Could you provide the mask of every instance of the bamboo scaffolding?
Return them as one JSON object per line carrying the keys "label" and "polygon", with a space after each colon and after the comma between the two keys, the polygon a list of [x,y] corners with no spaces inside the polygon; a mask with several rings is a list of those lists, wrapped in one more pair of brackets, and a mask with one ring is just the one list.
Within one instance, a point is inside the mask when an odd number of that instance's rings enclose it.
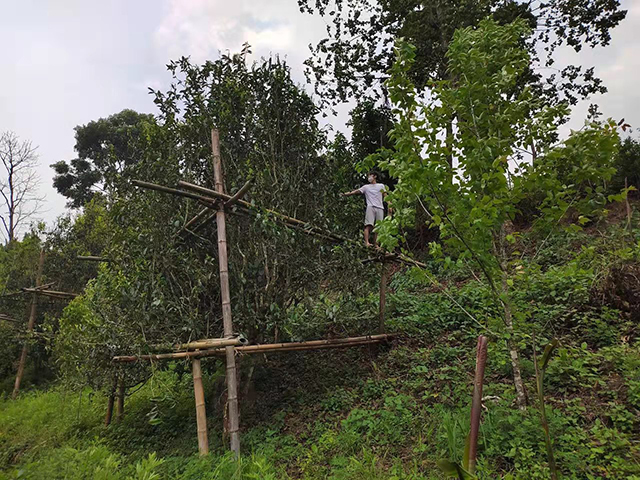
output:
{"label": "bamboo scaffolding", "polygon": [[[211,209],[206,207],[192,218],[178,231],[176,235],[180,235],[186,233],[194,233],[202,228],[215,218],[216,214],[207,216]],[[242,198],[252,184],[252,180],[249,180],[231,198],[224,204],[225,208],[228,208],[235,204],[238,200]],[[208,217],[201,222],[200,222],[204,217]],[[191,230],[192,226],[194,230]]]}
{"label": "bamboo scaffolding", "polygon": [[186,343],[172,345],[169,347],[177,351],[188,350],[208,349],[218,347],[235,346],[246,345],[249,343],[247,339],[239,335],[225,338],[220,338],[204,339]]}
{"label": "bamboo scaffolding", "polygon": [[50,290],[38,288],[32,288],[26,287],[21,289],[22,291],[39,295],[47,296],[53,298],[59,298],[63,299],[74,298],[79,295],[75,293]]}
{"label": "bamboo scaffolding", "polygon": [[119,356],[113,357],[112,362],[117,363],[131,363],[143,360],[155,361],[168,360],[187,358],[199,358],[203,352],[207,351],[213,348],[248,344],[248,340],[243,337],[234,337],[236,338],[210,339],[197,341],[183,344],[165,345],[154,346],[154,348],[163,349],[171,349],[188,350],[172,353],[164,353],[139,355]]}
{"label": "bamboo scaffolding", "polygon": [[210,210],[209,208],[204,208],[188,221],[176,234],[176,236],[190,231],[190,229],[193,225],[198,223],[202,218],[209,214]]}
{"label": "bamboo scaffolding", "polygon": [[[45,255],[44,250],[41,248],[35,283],[35,287],[31,303],[29,320],[27,326],[27,332],[29,333],[33,331],[35,323],[37,311],[38,293],[37,288],[40,286]],[[14,387],[12,394],[13,399],[17,398],[20,388],[21,381],[23,376],[28,352],[28,340],[25,340],[21,353],[18,365]]]}
{"label": "bamboo scaffolding", "polygon": [[[243,200],[237,199],[232,203],[236,203],[251,211],[254,215],[261,210],[275,217],[288,225],[300,227],[311,234],[315,233],[332,239],[337,242],[354,242],[352,240],[334,233],[328,232],[320,227],[316,227],[298,219],[286,215],[271,209],[263,209]],[[178,185],[184,188],[206,194],[219,199],[225,201],[225,204],[230,203],[234,198],[226,194],[184,181],[179,181]]]}
{"label": "bamboo scaffolding", "polygon": [[[251,203],[241,200],[235,202],[253,212],[262,210],[277,218],[287,225],[301,227],[301,230],[310,235],[314,235],[333,240],[337,242],[346,243],[369,250],[376,247],[367,247],[356,241],[338,234],[333,233],[300,220],[286,215],[271,209],[257,207]],[[212,196],[224,201],[228,202],[233,198],[225,194],[181,180],[177,184],[186,189],[188,189]],[[389,258],[422,268],[426,268],[425,264],[399,253],[385,253]]]}
{"label": "bamboo scaffolding", "polygon": [[217,339],[207,339],[181,344],[177,344],[173,347],[177,350],[190,350],[205,349],[226,346],[246,345],[249,343],[246,338],[239,336],[238,337]]}
{"label": "bamboo scaffolding", "polygon": [[[289,227],[299,227],[298,229],[309,235],[315,236],[339,243],[347,243],[369,251],[376,249],[376,247],[367,247],[356,241],[348,238],[325,230],[271,209],[264,209],[242,200],[238,200],[233,202],[243,206],[247,210],[243,213],[248,213],[255,215],[261,211],[268,213]],[[226,194],[184,181],[178,181],[179,186],[210,195],[212,197],[207,197],[176,189],[138,180],[133,180],[133,184],[140,187],[195,199],[208,208],[215,208],[214,204],[218,199],[227,202],[234,198]],[[422,268],[426,268],[426,264],[420,262],[400,253],[386,253],[388,258],[405,264]],[[374,261],[374,259],[370,259],[367,261]]]}
{"label": "bamboo scaffolding", "polygon": [[201,360],[196,358],[197,359],[192,359],[192,369],[194,388],[194,393],[196,413],[197,432],[199,453],[201,456],[209,454],[208,434],[207,427],[206,411],[204,393],[202,382],[201,369]]}
{"label": "bamboo scaffolding", "polygon": [[144,188],[171,194],[188,198],[196,200],[203,203],[207,206],[213,208],[217,202],[215,198],[211,198],[189,192],[168,187],[152,183],[138,180],[132,180],[133,185]]}
{"label": "bamboo scaffolding", "polygon": [[[290,342],[270,344],[249,345],[236,347],[235,352],[243,354],[255,354],[277,352],[347,347],[385,342],[396,336],[391,334],[379,334],[369,336],[349,337],[337,339],[331,339],[295,342]],[[225,349],[221,348],[210,349],[162,354],[154,354],[135,356],[116,356],[111,360],[115,363],[128,363],[145,360],[150,361],[173,360],[189,358],[201,358],[225,355]]]}
{"label": "bamboo scaffolding", "polygon": [[249,179],[230,199],[225,202],[224,207],[228,208],[232,206],[236,203],[240,201],[245,194],[249,189],[253,182],[253,180]]}
{"label": "bamboo scaffolding", "polygon": [[342,338],[295,342],[287,342],[283,343],[250,345],[236,348],[236,351],[240,353],[263,353],[273,351],[285,351],[297,349],[300,350],[311,350],[320,347],[345,345],[350,346],[354,344],[360,344],[377,343],[386,341],[395,336],[390,334],[380,334],[376,335]]}
{"label": "bamboo scaffolding", "polygon": [[[223,332],[226,337],[233,335],[232,315],[231,308],[229,280],[226,229],[226,221],[224,204],[220,203],[216,214],[219,270],[223,320]],[[239,411],[237,389],[237,375],[234,346],[225,346],[226,368],[227,400],[229,419],[229,433],[231,449],[238,458],[240,454],[239,419]],[[217,193],[224,195],[224,183],[218,131],[212,128],[211,134],[214,180]],[[239,198],[235,200],[240,202]]]}

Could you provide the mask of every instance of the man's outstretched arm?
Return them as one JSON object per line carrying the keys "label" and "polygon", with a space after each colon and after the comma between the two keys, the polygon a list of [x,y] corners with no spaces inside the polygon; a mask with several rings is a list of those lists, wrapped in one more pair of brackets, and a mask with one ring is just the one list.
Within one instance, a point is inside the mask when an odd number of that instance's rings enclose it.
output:
{"label": "man's outstretched arm", "polygon": [[343,193],[341,193],[341,196],[348,196],[357,195],[362,193],[359,189],[355,189],[355,190],[349,192]]}

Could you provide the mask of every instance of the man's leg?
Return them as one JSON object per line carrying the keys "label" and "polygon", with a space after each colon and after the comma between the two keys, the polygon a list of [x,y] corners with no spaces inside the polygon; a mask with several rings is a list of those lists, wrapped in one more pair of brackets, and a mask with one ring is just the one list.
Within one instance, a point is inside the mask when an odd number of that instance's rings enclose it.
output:
{"label": "man's leg", "polygon": [[373,227],[372,225],[365,225],[364,230],[364,235],[365,245],[367,246],[371,246],[371,244],[369,240],[370,236],[370,232],[372,231]]}
{"label": "man's leg", "polygon": [[[374,225],[383,220],[384,216],[384,210],[375,208],[374,207],[375,219]],[[373,245],[378,248],[377,239],[377,234],[373,231],[374,227],[375,226],[370,226],[373,238]]]}

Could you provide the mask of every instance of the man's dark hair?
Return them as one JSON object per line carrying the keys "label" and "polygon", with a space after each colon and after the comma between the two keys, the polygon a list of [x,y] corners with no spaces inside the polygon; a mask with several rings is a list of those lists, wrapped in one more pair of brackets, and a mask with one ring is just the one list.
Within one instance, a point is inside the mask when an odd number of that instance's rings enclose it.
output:
{"label": "man's dark hair", "polygon": [[368,172],[368,175],[372,175],[376,177],[376,181],[377,180],[379,179],[379,175],[375,170],[374,172],[373,170]]}

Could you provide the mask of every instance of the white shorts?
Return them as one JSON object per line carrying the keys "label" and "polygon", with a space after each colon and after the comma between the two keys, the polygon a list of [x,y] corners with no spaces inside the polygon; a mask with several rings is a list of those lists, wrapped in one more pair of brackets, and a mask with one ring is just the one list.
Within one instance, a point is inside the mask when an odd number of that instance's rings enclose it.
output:
{"label": "white shorts", "polygon": [[377,221],[383,220],[384,216],[384,209],[379,208],[371,206],[367,206],[366,209],[364,224],[365,226],[369,225],[373,226]]}

